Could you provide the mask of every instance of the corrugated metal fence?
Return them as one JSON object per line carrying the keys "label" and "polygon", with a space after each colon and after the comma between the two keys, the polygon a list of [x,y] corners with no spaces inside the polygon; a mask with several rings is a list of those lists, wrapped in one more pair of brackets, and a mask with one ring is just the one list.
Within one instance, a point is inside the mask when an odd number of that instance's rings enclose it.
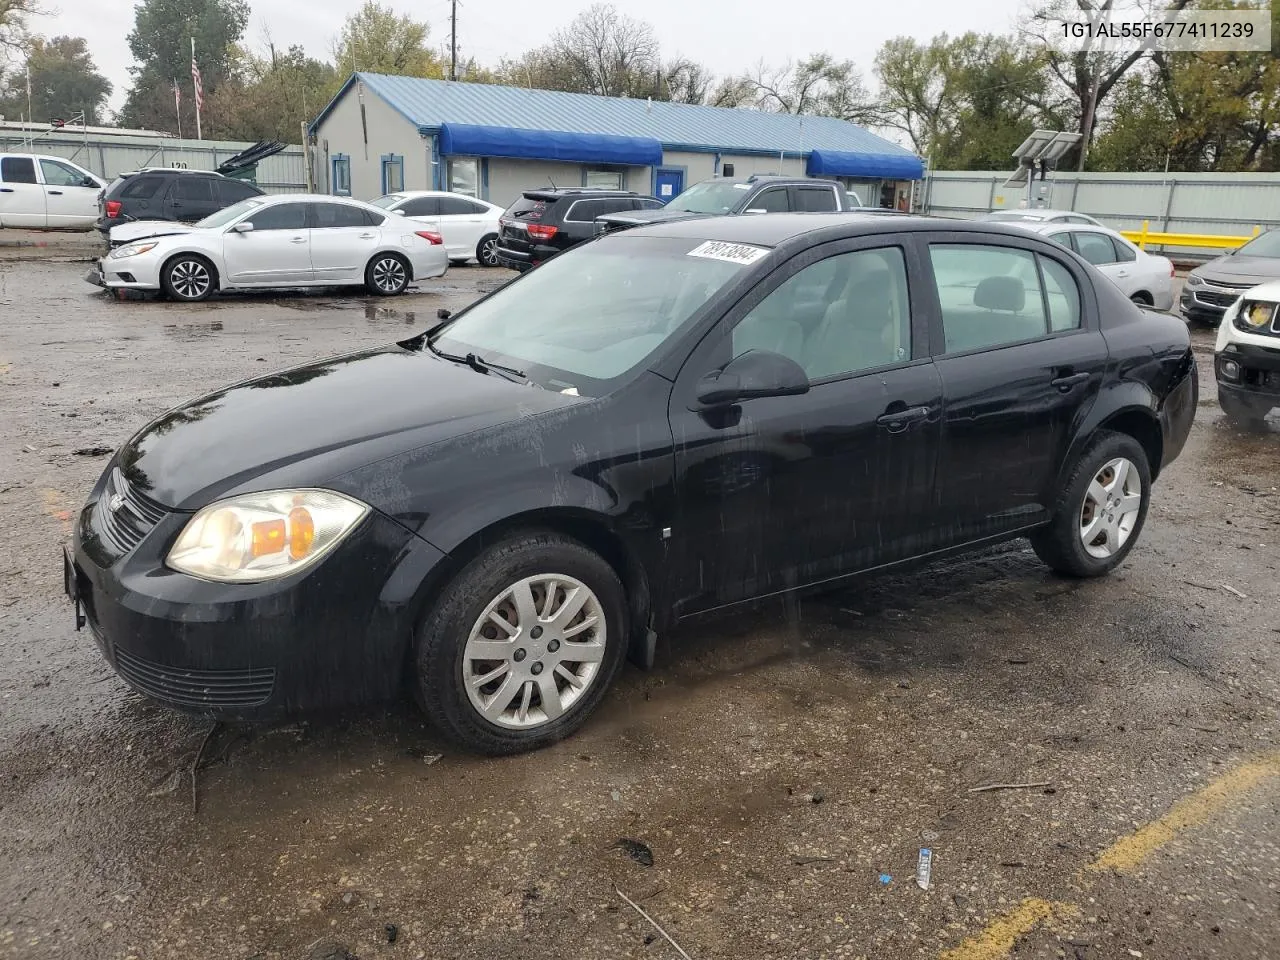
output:
{"label": "corrugated metal fence", "polygon": [[[0,152],[31,152],[63,157],[109,180],[123,172],[146,166],[161,167],[184,166],[190,169],[211,170],[253,144],[249,143],[153,137],[76,135],[70,128],[53,135],[37,136],[29,143],[16,131],[0,131]],[[303,147],[290,145],[280,153],[261,162],[257,170],[257,184],[266,191],[275,193],[303,191],[307,189]]]}
{"label": "corrugated metal fence", "polygon": [[[1155,232],[1249,236],[1257,226],[1265,230],[1280,226],[1280,174],[1146,173],[1080,173],[1063,171],[1050,175],[1048,206],[1088,214],[1117,230],[1140,230],[1145,220]],[[1003,187],[1009,173],[980,171],[934,171],[924,185],[924,210],[942,216],[974,217],[994,209],[1016,209],[1027,193],[1025,186]]]}

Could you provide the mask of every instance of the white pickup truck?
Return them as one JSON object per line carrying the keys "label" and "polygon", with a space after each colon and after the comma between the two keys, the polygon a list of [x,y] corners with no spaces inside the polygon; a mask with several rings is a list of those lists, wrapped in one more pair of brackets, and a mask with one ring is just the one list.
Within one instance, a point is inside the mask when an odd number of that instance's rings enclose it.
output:
{"label": "white pickup truck", "polygon": [[88,230],[99,217],[98,198],[105,185],[103,180],[68,160],[54,156],[18,153],[0,153],[0,228]]}

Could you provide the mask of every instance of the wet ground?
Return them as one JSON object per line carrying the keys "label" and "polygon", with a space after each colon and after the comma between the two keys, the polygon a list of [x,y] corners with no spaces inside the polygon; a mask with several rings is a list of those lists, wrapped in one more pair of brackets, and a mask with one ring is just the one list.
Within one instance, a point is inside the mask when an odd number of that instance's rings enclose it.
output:
{"label": "wet ground", "polygon": [[[1019,541],[970,558],[704,624],[663,638],[653,672],[628,668],[601,710],[572,740],[532,756],[487,761],[447,751],[408,706],[215,737],[193,787],[189,770],[208,725],[147,704],[112,675],[62,600],[59,551],[75,511],[112,449],[146,418],[211,386],[302,360],[399,338],[503,280],[502,272],[460,268],[391,303],[353,295],[231,298],[201,306],[114,301],[80,282],[83,264],[0,262],[0,957],[9,958],[514,958],[679,957],[624,893],[694,958],[999,957],[1269,957],[1280,939],[1280,682],[1280,468],[1280,426],[1249,434],[1223,420],[1209,379],[1187,452],[1159,481],[1142,543],[1116,575],[1089,584],[1058,580]],[[931,889],[914,884],[918,849],[934,850]],[[1203,375],[1212,337],[1196,332]],[[993,782],[1043,785],[970,793]]]}

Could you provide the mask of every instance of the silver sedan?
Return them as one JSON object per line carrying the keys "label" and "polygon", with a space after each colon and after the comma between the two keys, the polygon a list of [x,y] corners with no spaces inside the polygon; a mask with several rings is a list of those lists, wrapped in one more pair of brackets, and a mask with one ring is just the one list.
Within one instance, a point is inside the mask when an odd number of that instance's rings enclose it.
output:
{"label": "silver sedan", "polygon": [[130,223],[112,228],[113,250],[99,261],[94,281],[112,289],[160,290],[172,299],[191,302],[201,300],[218,290],[363,284],[374,295],[390,296],[402,293],[411,281],[444,276],[448,267],[447,251],[438,233],[364,203],[343,198],[306,195],[280,195],[249,198],[190,226],[164,221]]}

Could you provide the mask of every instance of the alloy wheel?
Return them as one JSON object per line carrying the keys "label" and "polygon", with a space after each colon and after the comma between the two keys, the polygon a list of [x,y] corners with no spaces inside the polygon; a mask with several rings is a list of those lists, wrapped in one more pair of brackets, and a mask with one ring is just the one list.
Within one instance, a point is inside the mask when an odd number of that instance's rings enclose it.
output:
{"label": "alloy wheel", "polygon": [[525,730],[552,723],[570,709],[599,677],[607,641],[606,618],[599,598],[581,581],[565,575],[547,573],[525,578],[506,588],[485,608],[472,628],[463,651],[462,681],[472,706],[485,719],[500,727]]}
{"label": "alloy wheel", "polygon": [[172,289],[182,298],[188,300],[197,300],[206,295],[211,287],[212,279],[208,268],[199,260],[180,260],[170,267],[169,279]]}
{"label": "alloy wheel", "polygon": [[407,275],[404,265],[397,257],[385,257],[375,263],[372,273],[374,285],[383,293],[392,294],[400,292],[407,283]]}
{"label": "alloy wheel", "polygon": [[487,266],[498,266],[498,240],[495,238],[490,238],[482,243],[480,254],[480,259],[483,264]]}
{"label": "alloy wheel", "polygon": [[1087,554],[1098,559],[1107,559],[1121,549],[1132,534],[1140,513],[1143,497],[1141,476],[1135,465],[1125,457],[1110,460],[1100,468],[1086,490],[1079,521],[1079,535]]}

